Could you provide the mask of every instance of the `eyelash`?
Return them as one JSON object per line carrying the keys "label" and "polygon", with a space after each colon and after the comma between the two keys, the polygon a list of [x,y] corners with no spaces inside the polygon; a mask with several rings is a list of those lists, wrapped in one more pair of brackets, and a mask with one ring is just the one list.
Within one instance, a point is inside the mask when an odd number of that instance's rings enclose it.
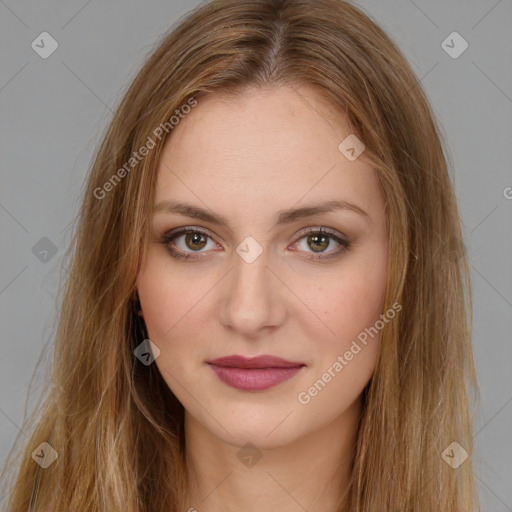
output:
{"label": "eyelash", "polygon": [[[306,237],[313,235],[321,236],[325,236],[339,243],[341,247],[333,251],[326,256],[321,255],[325,253],[312,253],[304,258],[311,261],[320,261],[330,259],[338,256],[345,252],[350,246],[349,242],[340,238],[332,231],[323,227],[306,230],[301,235],[294,244]],[[164,244],[172,257],[181,260],[194,260],[201,257],[199,251],[189,253],[184,254],[178,250],[171,248],[171,242],[185,234],[196,234],[203,235],[209,238],[213,239],[210,233],[201,229],[190,227],[184,227],[177,231],[164,234],[160,243]]]}

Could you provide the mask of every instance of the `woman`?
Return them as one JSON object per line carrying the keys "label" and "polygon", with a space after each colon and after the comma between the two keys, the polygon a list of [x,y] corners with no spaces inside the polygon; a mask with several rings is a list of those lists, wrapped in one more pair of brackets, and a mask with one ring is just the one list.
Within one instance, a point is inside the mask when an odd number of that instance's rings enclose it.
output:
{"label": "woman", "polygon": [[469,393],[476,388],[470,339],[471,313],[468,269],[461,241],[460,219],[436,121],[409,65],[387,35],[356,7],[339,0],[214,0],[195,10],[166,37],[146,63],[122,100],[96,157],[85,192],[60,319],[50,391],[10,491],[8,511],[173,511],[260,510],[456,512],[478,510],[471,462],[472,438]]}

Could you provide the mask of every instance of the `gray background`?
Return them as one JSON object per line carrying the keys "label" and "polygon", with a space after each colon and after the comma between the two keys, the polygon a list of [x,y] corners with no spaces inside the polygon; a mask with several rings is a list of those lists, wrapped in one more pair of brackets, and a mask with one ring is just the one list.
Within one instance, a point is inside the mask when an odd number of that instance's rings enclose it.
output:
{"label": "gray background", "polygon": [[[160,36],[183,14],[200,3],[195,0],[110,1],[78,0],[64,2],[0,0],[0,87],[1,173],[0,206],[1,237],[0,298],[2,328],[0,368],[0,462],[4,459],[22,421],[25,399],[30,407],[40,397],[38,384],[44,376],[39,370],[28,388],[44,346],[43,362],[51,360],[51,343],[55,328],[59,276],[62,271],[62,257],[70,239],[70,231],[89,164],[118,99]],[[463,221],[465,242],[471,266],[474,307],[474,349],[483,403],[475,419],[476,450],[473,454],[483,512],[512,511],[512,411],[511,342],[512,321],[511,222],[512,188],[512,5],[510,0],[452,1],[368,0],[356,2],[393,37],[410,61],[428,95],[449,142],[448,149],[454,165],[454,179]],[[470,46],[461,56],[453,60],[440,45],[451,32],[458,31]],[[42,59],[30,46],[43,31],[49,32],[60,46],[48,59]],[[45,236],[57,247],[57,253],[45,263],[35,256],[31,249]]]}

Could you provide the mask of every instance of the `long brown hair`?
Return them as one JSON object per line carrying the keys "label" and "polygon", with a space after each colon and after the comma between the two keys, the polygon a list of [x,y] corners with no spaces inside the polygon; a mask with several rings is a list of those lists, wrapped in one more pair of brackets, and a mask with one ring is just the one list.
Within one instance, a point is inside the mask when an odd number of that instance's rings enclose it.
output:
{"label": "long brown hair", "polygon": [[[389,265],[384,310],[398,301],[403,308],[396,320],[384,326],[376,369],[366,389],[347,503],[337,509],[361,512],[451,512],[479,510],[471,461],[472,439],[471,391],[478,394],[471,349],[471,306],[469,272],[463,248],[459,214],[438,124],[418,80],[395,44],[365,13],[342,0],[213,0],[194,10],[162,40],[134,80],[117,109],[90,170],[77,226],[69,252],[69,275],[65,283],[48,391],[37,412],[37,420],[26,419],[26,432],[34,421],[30,439],[20,452],[19,468],[9,487],[8,511],[84,511],[163,512],[187,510],[186,495],[187,469],[184,463],[183,410],[154,365],[145,366],[133,353],[146,334],[137,313],[136,283],[148,237],[159,156],[166,138],[173,135],[171,117],[184,106],[212,94],[238,94],[248,85],[312,85],[339,112],[347,116],[353,131],[365,145],[364,157],[373,165],[385,196],[389,227]],[[44,470],[30,455],[44,441],[58,453],[58,459]],[[458,468],[452,468],[441,454],[455,441],[470,455]],[[143,158],[132,160],[144,145],[148,150]]]}

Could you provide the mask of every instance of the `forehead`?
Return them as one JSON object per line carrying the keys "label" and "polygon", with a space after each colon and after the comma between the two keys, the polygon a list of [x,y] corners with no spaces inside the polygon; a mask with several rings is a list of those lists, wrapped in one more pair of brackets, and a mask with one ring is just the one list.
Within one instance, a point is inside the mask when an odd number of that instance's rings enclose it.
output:
{"label": "forehead", "polygon": [[324,97],[312,88],[279,86],[268,88],[253,88],[232,96],[209,96],[197,101],[198,105],[174,128],[165,144],[159,164],[155,203],[171,198],[184,200],[233,214],[252,209],[253,213],[268,211],[272,212],[295,204],[303,198],[305,202],[339,199],[353,200],[366,209],[379,200],[376,178],[373,170],[362,157],[350,162],[338,149],[339,143],[352,133],[344,116],[333,108]]}
{"label": "forehead", "polygon": [[336,111],[319,92],[309,87],[274,86],[263,88],[251,87],[235,95],[223,96],[210,95],[199,100],[197,106],[173,129],[165,146],[164,153],[172,153],[173,158],[186,158],[197,162],[215,157],[223,157],[225,165],[243,160],[244,165],[239,167],[241,172],[258,166],[259,159],[269,164],[274,160],[281,163],[283,159],[300,162],[308,155],[307,162],[318,160],[321,154],[337,159],[340,155],[338,150],[339,138],[350,134],[351,130],[344,115]]}

